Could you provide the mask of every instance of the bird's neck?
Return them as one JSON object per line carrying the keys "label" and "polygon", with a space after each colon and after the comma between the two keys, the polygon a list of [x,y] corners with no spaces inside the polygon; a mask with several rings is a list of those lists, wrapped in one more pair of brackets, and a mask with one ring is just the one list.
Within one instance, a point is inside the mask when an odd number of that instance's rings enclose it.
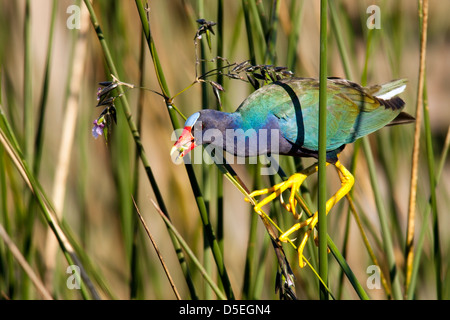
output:
{"label": "bird's neck", "polygon": [[205,129],[217,129],[224,133],[229,129],[233,129],[240,128],[242,124],[242,120],[240,114],[236,112],[230,113],[210,109],[202,111],[202,118],[205,123]]}
{"label": "bird's neck", "polygon": [[[242,119],[240,114],[236,112],[230,113],[209,109],[207,110],[202,110],[201,115],[202,127],[202,144],[211,144],[221,148],[226,149],[226,143],[227,135],[231,135],[234,131],[242,127]],[[232,150],[228,150],[226,151],[233,152]]]}
{"label": "bird's neck", "polygon": [[[211,147],[217,147],[232,154],[240,156],[255,156],[259,154],[264,154],[271,150],[271,132],[270,128],[265,128],[263,123],[260,127],[252,125],[242,117],[241,113],[237,112],[231,113],[222,112],[214,110],[204,110],[201,116],[205,125],[203,128],[202,143],[211,145]],[[266,129],[261,131],[259,129]]]}

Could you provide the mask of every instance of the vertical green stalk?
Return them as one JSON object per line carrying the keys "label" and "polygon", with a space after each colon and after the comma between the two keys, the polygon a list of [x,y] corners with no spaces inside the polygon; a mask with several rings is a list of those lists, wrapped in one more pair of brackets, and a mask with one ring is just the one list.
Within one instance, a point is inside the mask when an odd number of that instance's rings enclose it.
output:
{"label": "vertical green stalk", "polygon": [[[132,227],[133,235],[131,252],[130,265],[130,299],[143,298],[143,278],[139,266],[139,260],[138,255],[140,247],[138,243],[139,237],[139,223],[137,215],[133,215],[132,221],[133,225]],[[136,150],[134,161],[133,193],[133,197],[135,204],[138,200],[139,192],[138,193],[139,179],[139,155]],[[140,73],[139,86],[144,87],[145,63],[145,40],[142,34],[140,45],[140,52],[139,65]],[[136,119],[138,132],[141,133],[142,119],[142,114],[144,103],[144,92],[140,90],[138,99]]]}
{"label": "vertical green stalk", "polygon": [[25,158],[29,165],[32,165],[33,151],[32,152],[33,145],[33,121],[32,98],[32,75],[31,56],[32,52],[31,43],[31,5],[30,0],[27,0],[25,4],[24,33],[24,121],[24,152]]}
{"label": "vertical green stalk", "polygon": [[[223,201],[223,174],[217,169],[217,178],[216,182],[217,188],[216,194],[217,200],[217,236],[220,247],[223,253],[224,230]],[[224,4],[223,0],[218,0],[217,27],[217,56],[223,57],[223,40],[224,8]],[[222,59],[217,59],[216,69],[221,70],[223,63]],[[217,82],[223,86],[223,76],[220,72],[217,76]],[[217,101],[217,110],[221,110],[221,105]]]}
{"label": "vertical green stalk", "polygon": [[[30,0],[27,0],[25,4],[24,31],[24,109],[24,113],[23,117],[24,127],[23,148],[25,161],[31,166],[33,162],[33,147],[34,127],[33,123],[34,119],[33,115],[32,94],[32,62],[31,23],[31,4]],[[30,210],[31,206],[29,205],[25,216],[25,228],[24,255],[28,262],[30,262],[32,251],[32,239],[34,220],[34,210]],[[29,282],[27,276],[23,281],[24,295],[27,298],[31,298],[28,296]],[[32,203],[32,197],[28,198],[30,203]]]}
{"label": "vertical green stalk", "polygon": [[[117,193],[117,202],[118,206],[121,231],[121,236],[123,241],[127,262],[130,263],[133,243],[133,227],[137,219],[135,208],[130,197],[133,192],[133,185],[132,181],[133,173],[133,163],[132,159],[129,155],[135,151],[135,145],[131,144],[127,132],[129,132],[127,126],[124,122],[120,121],[115,129],[114,142],[113,140],[110,146],[111,153],[110,153],[112,168],[111,173],[115,182],[114,186]],[[109,17],[109,22],[114,21],[114,23],[108,23],[108,30],[115,35],[115,40],[111,45],[111,53],[114,60],[117,61],[118,57],[122,57],[128,55],[127,45],[117,46],[118,43],[126,43],[127,30],[124,26],[125,21],[124,10],[121,10],[123,3],[115,2],[98,8],[105,16]],[[124,65],[125,64],[121,63],[116,65],[118,75],[125,74]]]}
{"label": "vertical green stalk", "polygon": [[[224,18],[224,1],[222,0],[218,0],[217,5],[217,30],[216,34],[217,48],[217,55],[221,57],[223,57],[224,53]],[[219,59],[218,58],[216,68],[220,71],[223,65],[223,60]],[[223,85],[223,76],[220,72],[217,76],[217,82],[222,85]],[[220,104],[217,104],[218,108],[220,108]]]}
{"label": "vertical green stalk", "polygon": [[[210,180],[212,176],[209,171],[206,165],[202,165],[201,168],[202,186],[202,190],[206,191],[204,195],[205,206],[210,213],[212,196],[211,192],[208,192],[209,188],[208,187]],[[206,228],[204,228],[203,245],[203,266],[210,275],[212,271],[212,264],[209,255],[211,248],[208,238],[206,235]],[[211,40],[207,37],[202,37],[200,47],[200,66],[201,74],[205,74],[207,71],[207,66],[205,49],[207,48],[206,42]],[[208,109],[209,105],[208,84],[202,81],[201,86],[201,93],[202,109]],[[205,17],[204,6],[204,0],[197,0],[198,15],[198,19]],[[212,298],[212,291],[205,281],[204,295],[204,299],[209,300]]]}
{"label": "vertical green stalk", "polygon": [[[256,257],[257,233],[257,228],[258,216],[251,207],[250,216],[250,227],[248,240],[247,245],[246,258],[244,270],[243,284],[243,288],[242,293],[243,299],[255,299],[254,291],[256,270],[256,263],[255,265]],[[255,167],[254,166],[253,179],[254,184],[252,188],[259,189],[261,178],[260,172],[261,164],[257,163]]]}
{"label": "vertical green stalk", "polygon": [[[328,284],[328,271],[327,234],[326,189],[326,137],[327,97],[327,0],[321,0],[320,7],[320,64],[319,87],[319,142],[318,165],[318,224],[319,246],[319,274],[325,284]],[[320,282],[320,295],[321,299],[328,300],[328,292],[323,284]]]}
{"label": "vertical green stalk", "polygon": [[[211,178],[216,178],[216,210],[217,228],[216,226],[217,234],[217,241],[218,241],[220,250],[224,255],[224,221],[223,198],[223,175],[221,171],[215,168],[216,174],[211,176]],[[222,57],[224,56],[223,34],[224,16],[224,0],[218,0],[217,5],[217,29],[216,33],[217,51],[217,56]],[[223,60],[217,59],[216,66],[217,70],[221,70],[223,65]],[[216,80],[219,84],[223,86],[223,75],[219,73]],[[216,109],[220,111],[222,110],[222,107],[218,100],[216,102]]]}
{"label": "vertical green stalk", "polygon": [[438,215],[436,194],[437,180],[435,172],[435,165],[432,140],[427,97],[426,82],[424,85],[424,96],[423,107],[425,130],[425,137],[428,169],[429,173],[430,195],[430,202],[433,220],[433,247],[434,255],[435,273],[437,297],[438,300],[443,299],[443,290],[442,267],[442,259],[440,241],[440,236]]}

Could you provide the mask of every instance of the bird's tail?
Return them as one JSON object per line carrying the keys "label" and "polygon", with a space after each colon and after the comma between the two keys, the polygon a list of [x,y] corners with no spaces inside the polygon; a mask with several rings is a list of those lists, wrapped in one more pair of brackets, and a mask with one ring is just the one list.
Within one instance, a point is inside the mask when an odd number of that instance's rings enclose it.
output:
{"label": "bird's tail", "polygon": [[[399,79],[380,85],[373,86],[367,88],[371,94],[377,98],[386,108],[394,109],[403,109],[405,104],[403,100],[396,96],[405,90],[407,81],[406,79]],[[415,121],[414,117],[405,112],[400,112],[400,114],[392,121],[387,126],[410,123]]]}
{"label": "bird's tail", "polygon": [[411,123],[415,121],[415,118],[407,113],[405,112],[400,112],[400,114],[393,120],[388,124],[386,125],[388,126]]}
{"label": "bird's tail", "polygon": [[395,80],[381,85],[377,85],[366,88],[368,92],[369,93],[379,99],[385,100],[389,100],[401,93],[405,90],[407,81],[406,79],[398,79],[400,80]]}
{"label": "bird's tail", "polygon": [[401,93],[405,90],[407,79],[401,79],[399,80],[395,80],[381,85],[377,85],[365,88],[367,92],[373,96],[386,108],[393,110],[400,110],[404,108],[405,102],[400,98],[396,96]]}

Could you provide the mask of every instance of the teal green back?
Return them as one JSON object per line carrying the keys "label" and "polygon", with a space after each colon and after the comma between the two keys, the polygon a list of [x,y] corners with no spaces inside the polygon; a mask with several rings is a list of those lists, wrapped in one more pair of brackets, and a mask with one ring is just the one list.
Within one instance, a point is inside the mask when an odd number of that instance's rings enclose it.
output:
{"label": "teal green back", "polygon": [[[317,80],[311,79],[290,79],[265,86],[251,94],[241,105],[236,112],[241,114],[244,130],[250,128],[258,129],[264,127],[271,117],[276,117],[282,134],[287,140],[309,150],[318,151],[318,117],[319,85]],[[327,151],[336,149],[345,144],[350,143],[383,127],[393,120],[401,111],[401,109],[392,109],[380,104],[379,100],[365,92],[363,88],[344,81],[328,80],[327,87]]]}

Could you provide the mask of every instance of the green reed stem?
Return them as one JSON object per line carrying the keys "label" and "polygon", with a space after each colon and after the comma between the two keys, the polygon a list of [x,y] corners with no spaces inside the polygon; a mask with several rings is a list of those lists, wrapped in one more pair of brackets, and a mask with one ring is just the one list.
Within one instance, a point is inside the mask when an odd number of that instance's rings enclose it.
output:
{"label": "green reed stem", "polygon": [[[223,196],[223,176],[221,172],[217,170],[216,179],[216,188],[217,210],[216,214],[217,218],[217,236],[220,247],[223,253],[224,231],[224,219]],[[224,0],[218,0],[217,6],[217,30],[216,34],[217,42],[217,55],[223,58],[224,54],[224,33],[223,29],[224,21]],[[221,59],[217,59],[216,69],[221,70],[223,66],[223,62]],[[223,75],[219,73],[216,80],[219,84],[223,86]],[[221,110],[222,108],[219,102],[217,102],[216,105],[217,110]]]}
{"label": "green reed stem", "polygon": [[[211,210],[211,201],[212,197],[211,192],[207,192],[209,190],[208,185],[212,176],[206,166],[207,165],[201,165],[201,179],[202,190],[206,190],[206,193],[203,197],[205,202],[205,207],[208,212],[208,219],[210,218],[209,214]],[[200,74],[204,75],[207,71],[206,52],[205,52],[208,47],[204,45],[207,41],[209,45],[210,39],[209,37],[203,37],[200,41],[200,57],[199,55],[200,63]],[[206,272],[211,273],[212,267],[209,254],[211,247],[208,238],[206,235],[203,238],[203,267],[205,268]],[[201,86],[201,93],[202,109],[206,109],[210,107],[209,106],[208,84],[202,81]],[[204,9],[204,0],[197,0],[198,14],[198,18],[202,18],[205,16]],[[204,300],[210,300],[212,294],[211,290],[207,287],[205,287],[204,294]],[[203,232],[206,233],[205,227]]]}
{"label": "green reed stem", "polygon": [[441,246],[439,223],[436,190],[437,184],[435,170],[435,162],[434,158],[433,145],[430,122],[427,95],[427,87],[425,81],[424,88],[424,93],[423,108],[426,148],[429,177],[430,191],[430,201],[433,219],[433,247],[434,253],[435,275],[436,283],[437,299],[441,300],[443,297],[442,261]]}
{"label": "green reed stem", "polygon": [[[254,299],[254,288],[255,284],[256,266],[255,262],[256,260],[257,232],[257,228],[258,216],[251,207],[250,216],[250,227],[248,240],[247,245],[246,257],[244,271],[243,283],[243,287],[242,291],[243,299]],[[252,168],[254,169],[253,178],[253,187],[258,190],[261,183],[261,176],[259,173],[262,164],[258,163]]]}
{"label": "green reed stem", "polygon": [[[216,170],[215,175],[211,175],[211,177],[216,179],[216,192],[215,196],[216,202],[216,220],[217,218],[216,226],[218,243],[223,255],[224,253],[224,211],[223,188],[223,175],[220,170]],[[217,56],[222,57],[224,56],[224,0],[218,0],[217,5],[217,19],[216,42]],[[219,72],[216,79],[216,82],[223,86],[224,82],[223,75]],[[222,59],[217,59],[216,66],[218,70],[222,69],[224,63]],[[220,111],[223,109],[220,102],[216,100],[216,109]],[[211,199],[212,202],[212,196]]]}
{"label": "green reed stem", "polygon": [[32,164],[33,154],[33,136],[34,138],[33,125],[34,117],[33,117],[32,94],[32,56],[31,33],[31,1],[27,0],[25,3],[24,34],[24,119],[23,117],[24,125],[24,153],[26,161],[30,164]]}
{"label": "green reed stem", "polygon": [[[319,275],[326,285],[328,280],[327,225],[327,220],[326,203],[327,199],[326,188],[326,146],[327,142],[326,138],[327,112],[327,9],[327,0],[321,0],[320,7],[320,53],[319,98],[319,132],[318,141],[319,145],[318,162],[318,226],[319,248]],[[320,296],[322,300],[328,300],[328,293],[324,285],[320,283]]]}
{"label": "green reed stem", "polygon": [[[133,238],[131,251],[130,268],[130,298],[135,299],[144,295],[139,292],[143,286],[142,287],[143,278],[139,267],[138,250],[139,246],[138,241],[139,236],[138,219],[136,217],[132,219],[133,223]],[[140,73],[139,86],[144,87],[145,63],[145,39],[141,35],[140,48],[139,67],[141,71]],[[139,172],[139,155],[137,151],[134,158],[133,190],[133,198],[136,203],[138,200]],[[136,116],[137,126],[138,132],[141,133],[142,121],[142,115],[144,104],[144,91],[141,90],[139,93]]]}
{"label": "green reed stem", "polygon": [[[31,2],[28,0],[25,3],[24,32],[24,63],[23,92],[24,98],[23,129],[24,134],[23,139],[23,147],[25,158],[28,164],[32,164],[33,154],[32,148],[33,144],[33,123],[34,119],[33,115],[32,96],[32,60],[31,55],[32,51],[31,34]],[[33,210],[26,210],[25,224],[24,245],[23,254],[29,263],[31,259],[31,242],[33,230],[34,218]],[[29,283],[28,278],[25,278],[22,285],[24,292],[24,297],[29,299],[28,292]],[[31,203],[31,198],[32,197],[28,198]]]}

